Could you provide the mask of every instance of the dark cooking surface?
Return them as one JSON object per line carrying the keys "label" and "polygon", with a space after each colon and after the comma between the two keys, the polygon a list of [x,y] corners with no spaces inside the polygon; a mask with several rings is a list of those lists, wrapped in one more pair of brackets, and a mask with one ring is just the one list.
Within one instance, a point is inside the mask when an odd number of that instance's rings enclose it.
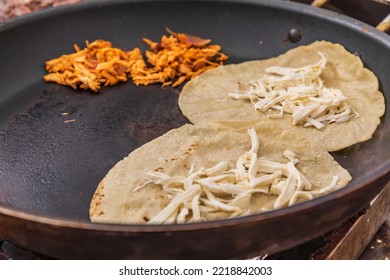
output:
{"label": "dark cooking surface", "polygon": [[160,85],[136,88],[129,83],[119,85],[114,88],[104,88],[100,94],[81,93],[65,87],[52,84],[48,84],[44,92],[26,112],[20,112],[18,116],[11,121],[11,125],[0,132],[0,169],[2,173],[0,180],[1,189],[0,200],[21,209],[32,209],[41,214],[50,213],[55,216],[78,219],[88,221],[89,202],[98,183],[113,165],[135,148],[161,135],[170,129],[184,124],[186,120],[180,112],[177,103],[178,90],[168,87],[162,90]]}
{"label": "dark cooking surface", "polygon": [[[185,121],[176,107],[177,92],[170,88],[162,89],[158,86],[135,88],[128,83],[105,89],[98,95],[75,93],[71,89],[42,82],[43,62],[60,54],[70,52],[72,44],[102,38],[113,41],[114,45],[123,48],[131,48],[142,45],[141,38],[159,39],[166,25],[174,30],[183,31],[211,38],[231,56],[230,63],[251,59],[273,56],[296,45],[286,41],[287,32],[293,27],[300,29],[304,35],[298,44],[305,44],[317,39],[327,39],[344,44],[350,51],[359,53],[368,67],[372,68],[383,82],[381,86],[385,93],[389,92],[390,86],[386,79],[390,66],[382,59],[388,51],[388,43],[368,28],[339,22],[338,18],[315,12],[304,15],[294,14],[302,9],[297,7],[292,11],[284,8],[262,7],[249,4],[192,2],[191,13],[183,13],[183,8],[171,2],[154,4],[153,9],[144,2],[133,5],[120,4],[104,7],[90,5],[70,13],[48,13],[22,26],[15,22],[4,32],[0,33],[0,58],[10,58],[7,69],[0,69],[2,80],[1,111],[0,126],[4,129],[0,137],[1,144],[8,149],[1,150],[0,165],[3,174],[0,189],[7,197],[0,197],[0,203],[34,214],[86,222],[89,200],[98,182],[111,166],[134,148]],[[120,234],[112,234],[108,228],[96,226],[96,231],[87,223],[68,231],[59,231],[57,226],[46,227],[46,223],[35,225],[33,219],[28,223],[28,227],[36,227],[42,236],[54,237],[53,244],[59,248],[66,248],[71,245],[73,250],[61,252],[61,257],[80,256],[85,253],[104,254],[104,242],[99,243],[103,248],[94,248],[94,241],[113,239],[109,246],[127,248],[119,257],[141,257],[140,252],[133,250],[131,239],[140,246],[162,246],[161,252],[172,247],[170,242],[191,239],[197,244],[203,242],[203,250],[219,245],[206,239],[224,235],[231,250],[212,252],[214,257],[241,255],[258,239],[267,236],[267,231],[280,234],[279,243],[268,244],[273,251],[298,242],[290,232],[295,228],[276,223],[278,218],[308,226],[308,221],[312,221],[312,226],[295,227],[306,231],[306,238],[335,225],[338,219],[347,218],[380,189],[380,183],[371,181],[370,174],[378,164],[388,158],[389,149],[383,151],[383,143],[389,143],[389,116],[385,115],[382,124],[372,140],[335,154],[336,158],[348,168],[355,178],[351,187],[359,185],[358,192],[349,193],[345,198],[340,192],[305,205],[280,211],[283,215],[257,221],[249,221],[229,227],[215,225],[214,230],[177,231],[143,234],[135,227],[128,231],[116,228]],[[29,241],[29,236],[18,223],[23,222],[6,216],[4,221],[17,229],[10,238],[19,238],[24,244],[54,254],[51,247],[39,240]],[[186,243],[181,248],[169,252],[177,256],[189,256],[191,250],[200,250]],[[86,252],[67,243],[77,237],[83,239],[92,251]],[[199,258],[209,253],[201,250],[190,256]],[[21,73],[17,82],[9,83],[16,76],[12,73]],[[372,185],[363,189],[363,181]],[[317,203],[332,198],[328,203]],[[299,235],[299,242],[305,241]],[[168,241],[161,244],[159,239]],[[104,24],[99,24],[104,17]],[[18,65],[23,65],[22,72]]]}

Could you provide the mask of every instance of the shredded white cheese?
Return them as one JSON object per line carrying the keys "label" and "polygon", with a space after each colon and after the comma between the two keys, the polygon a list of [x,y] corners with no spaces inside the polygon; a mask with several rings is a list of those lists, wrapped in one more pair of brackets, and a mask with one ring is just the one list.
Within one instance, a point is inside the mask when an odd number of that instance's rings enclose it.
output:
{"label": "shredded white cheese", "polygon": [[133,191],[137,191],[149,183],[162,186],[171,202],[147,223],[149,224],[180,223],[200,222],[205,220],[204,213],[228,213],[230,218],[251,214],[248,208],[253,194],[260,193],[277,196],[272,209],[264,209],[264,211],[276,209],[295,204],[298,199],[307,200],[333,191],[336,187],[339,177],[335,175],[330,185],[318,190],[311,190],[312,185],[308,180],[295,166],[299,161],[295,153],[289,150],[284,151],[284,156],[289,160],[286,164],[272,161],[262,158],[258,158],[258,153],[260,142],[255,130],[252,128],[247,130],[251,140],[251,149],[239,157],[234,168],[229,169],[228,162],[222,161],[210,168],[199,167],[196,171],[193,166],[185,176],[170,176],[160,172],[151,171],[147,173],[146,182]]}
{"label": "shredded white cheese", "polygon": [[359,117],[358,113],[353,111],[347,103],[347,98],[343,92],[338,89],[325,87],[325,86],[320,76],[326,67],[327,59],[323,53],[319,52],[321,59],[317,62],[313,64],[297,68],[292,68],[273,66],[266,69],[266,73],[262,78],[250,82],[250,87],[246,92],[240,93],[230,93],[229,96],[235,99],[243,99],[250,100],[254,109],[267,113],[269,118],[281,118],[286,114],[292,116],[292,121],[293,125],[302,125],[306,127],[313,126],[318,129],[324,128],[327,123],[339,123],[348,121],[351,117]]}

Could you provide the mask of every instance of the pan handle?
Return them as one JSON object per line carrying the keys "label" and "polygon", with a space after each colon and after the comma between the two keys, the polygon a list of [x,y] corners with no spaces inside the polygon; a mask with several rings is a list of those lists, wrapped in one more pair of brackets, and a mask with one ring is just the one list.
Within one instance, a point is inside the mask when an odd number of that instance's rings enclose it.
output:
{"label": "pan handle", "polygon": [[385,19],[380,22],[376,27],[377,29],[381,31],[386,32],[390,30],[390,14],[388,15],[387,15]]}
{"label": "pan handle", "polygon": [[[376,27],[377,29],[383,32],[386,32],[390,30],[390,15],[389,13]],[[311,4],[311,6],[317,7],[321,7],[325,5],[326,3],[330,1],[331,0],[314,0]],[[390,0],[373,0],[371,1],[375,1],[388,5],[390,5]]]}
{"label": "pan handle", "polygon": [[311,4],[311,5],[316,7],[320,7],[324,6],[328,1],[329,3],[329,0],[314,0]]}
{"label": "pan handle", "polygon": [[371,1],[375,1],[383,4],[390,5],[390,0],[373,0]]}

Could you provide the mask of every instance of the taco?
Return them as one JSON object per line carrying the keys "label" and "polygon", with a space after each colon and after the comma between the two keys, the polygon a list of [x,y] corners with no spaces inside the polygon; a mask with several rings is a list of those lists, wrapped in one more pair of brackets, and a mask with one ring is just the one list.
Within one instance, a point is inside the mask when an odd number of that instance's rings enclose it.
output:
{"label": "taco", "polygon": [[317,149],[308,141],[299,135],[275,127],[266,122],[258,122],[254,124],[248,123],[244,128],[233,123],[186,125],[172,130],[135,150],[113,167],[99,184],[90,205],[90,217],[92,222],[127,224],[144,224],[189,223],[231,218],[259,213],[293,205],[328,193],[345,186],[351,179],[350,174],[334,160],[332,156],[325,151]]}
{"label": "taco", "polygon": [[336,151],[362,141],[370,139],[380,122],[380,117],[385,113],[385,103],[383,95],[378,89],[378,80],[372,72],[363,66],[361,59],[357,56],[347,51],[343,46],[324,41],[318,41],[306,46],[302,46],[292,49],[277,57],[264,60],[243,62],[239,64],[225,65],[206,72],[187,83],[179,97],[179,105],[183,114],[194,124],[213,121],[232,121],[241,122],[262,120],[266,119],[281,128],[293,131],[312,141],[315,146],[323,148],[328,151]]}

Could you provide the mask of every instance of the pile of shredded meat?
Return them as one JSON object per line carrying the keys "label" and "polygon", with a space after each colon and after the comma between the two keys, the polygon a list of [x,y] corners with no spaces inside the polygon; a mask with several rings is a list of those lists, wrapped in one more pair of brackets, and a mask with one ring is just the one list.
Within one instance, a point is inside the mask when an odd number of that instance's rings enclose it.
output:
{"label": "pile of shredded meat", "polygon": [[87,42],[86,48],[82,49],[76,45],[74,47],[76,52],[53,59],[46,62],[46,70],[50,73],[44,76],[45,82],[55,82],[59,84],[71,86],[73,88],[90,89],[96,92],[99,91],[101,85],[110,86],[126,81],[131,78],[136,85],[147,85],[160,82],[163,86],[171,85],[175,87],[207,70],[221,65],[229,57],[220,52],[221,48],[219,45],[209,45],[210,40],[186,34],[172,32],[168,29],[170,36],[163,35],[160,42],[154,42],[148,39],[143,39],[150,49],[145,52],[147,61],[145,61],[139,48],[127,51],[112,47],[111,43],[103,40],[97,40],[91,43]]}
{"label": "pile of shredded meat", "polygon": [[46,70],[51,72],[43,77],[46,82],[55,82],[59,84],[71,86],[73,88],[90,89],[97,92],[100,88],[101,84],[112,86],[122,81],[127,81],[133,66],[137,61],[142,60],[142,56],[141,51],[137,48],[132,51],[125,52],[117,48],[113,48],[110,42],[101,40],[97,40],[91,43],[86,43],[87,47],[81,50],[77,45],[74,45],[76,52],[72,54],[62,56],[46,62]]}
{"label": "pile of shredded meat", "polygon": [[163,35],[160,42],[154,42],[148,39],[144,38],[144,42],[148,44],[150,48],[146,53],[147,61],[153,66],[149,68],[141,62],[132,74],[133,82],[138,85],[147,85],[153,83],[161,83],[165,86],[170,85],[176,87],[209,69],[217,67],[227,60],[228,56],[220,52],[222,48],[218,45],[208,45],[212,40],[198,37],[186,34],[172,32],[171,30],[167,29],[170,34],[170,37]]}

